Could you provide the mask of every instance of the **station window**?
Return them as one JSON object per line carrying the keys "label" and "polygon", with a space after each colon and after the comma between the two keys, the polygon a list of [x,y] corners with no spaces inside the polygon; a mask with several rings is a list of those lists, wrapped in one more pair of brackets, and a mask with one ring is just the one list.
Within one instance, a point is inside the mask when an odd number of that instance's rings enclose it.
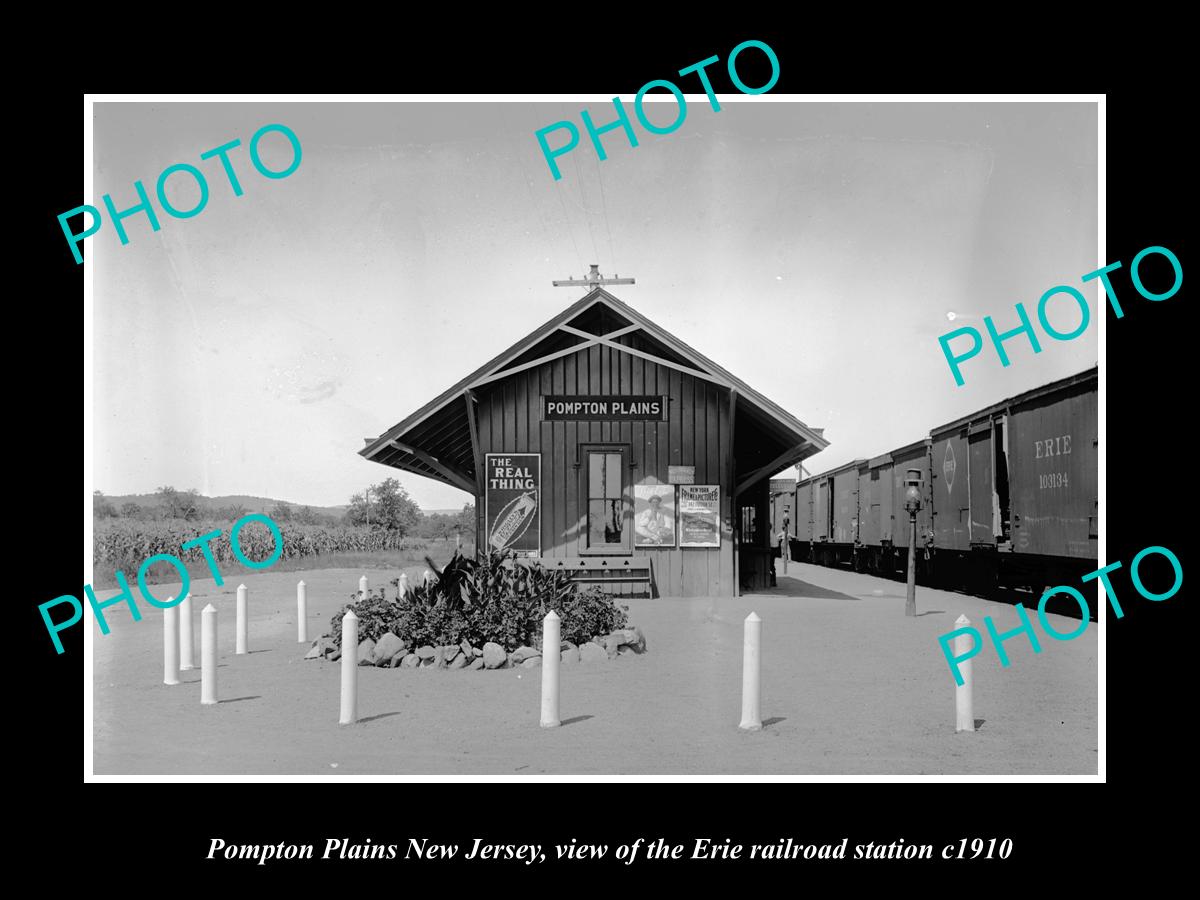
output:
{"label": "station window", "polygon": [[598,447],[586,449],[586,502],[587,516],[585,546],[588,550],[605,552],[624,551],[628,548],[627,525],[628,516],[626,474],[626,451],[624,447]]}
{"label": "station window", "polygon": [[755,505],[741,506],[741,543],[745,545],[758,545],[760,542],[758,511]]}

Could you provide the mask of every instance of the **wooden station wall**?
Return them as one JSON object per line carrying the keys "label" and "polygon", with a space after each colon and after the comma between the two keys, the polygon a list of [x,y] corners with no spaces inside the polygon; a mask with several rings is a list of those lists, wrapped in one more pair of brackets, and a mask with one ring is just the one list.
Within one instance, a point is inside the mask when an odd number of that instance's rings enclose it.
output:
{"label": "wooden station wall", "polygon": [[[668,484],[668,465],[695,466],[695,483],[721,486],[721,546],[717,548],[632,548],[633,557],[649,557],[658,596],[733,596],[734,568],[731,501],[730,391],[706,380],[608,347],[593,346],[483,386],[478,391],[477,423],[481,453],[536,452],[542,453],[542,557],[576,557],[581,529],[585,529],[586,498],[580,497],[579,445],[593,443],[628,444],[630,451],[626,503],[633,508],[632,485],[642,483]],[[599,422],[541,421],[543,395],[668,395],[668,421]],[[615,342],[654,353],[636,334],[619,337]],[[614,593],[635,593],[639,585],[613,585]],[[482,535],[483,499],[475,503]]]}

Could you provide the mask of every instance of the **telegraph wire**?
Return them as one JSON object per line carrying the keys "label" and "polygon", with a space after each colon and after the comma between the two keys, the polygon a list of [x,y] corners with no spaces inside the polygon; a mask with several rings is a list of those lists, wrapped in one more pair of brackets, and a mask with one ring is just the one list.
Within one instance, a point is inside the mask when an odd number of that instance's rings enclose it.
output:
{"label": "telegraph wire", "polygon": [[597,156],[596,161],[597,174],[600,193],[602,204],[602,212],[605,222],[610,248],[612,263],[612,268],[614,272],[618,271],[615,256],[615,246],[612,238],[610,222],[607,214],[606,205],[601,174],[599,166],[599,160]]}
{"label": "telegraph wire", "polygon": [[548,251],[553,252],[552,243],[549,230],[544,214],[541,212],[540,207],[533,194],[530,180],[520,158],[520,154],[518,151],[515,156],[523,177],[531,203],[539,220],[539,226],[543,235],[544,245]]}
{"label": "telegraph wire", "polygon": [[556,185],[555,191],[557,195],[562,209],[565,226],[569,234],[577,256],[577,262],[579,266],[579,271],[586,271],[571,227],[563,199],[562,185]]}
{"label": "telegraph wire", "polygon": [[585,214],[585,224],[593,247],[594,259],[598,264],[600,260],[594,237],[590,223],[590,217],[587,210],[583,192],[583,182],[581,170],[578,161],[579,154],[572,154],[575,162],[580,188],[580,205]]}

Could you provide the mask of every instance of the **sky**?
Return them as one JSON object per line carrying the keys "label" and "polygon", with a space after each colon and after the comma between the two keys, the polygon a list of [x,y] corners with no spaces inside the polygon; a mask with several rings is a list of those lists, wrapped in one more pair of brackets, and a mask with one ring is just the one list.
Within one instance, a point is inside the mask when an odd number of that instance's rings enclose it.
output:
{"label": "sky", "polygon": [[[152,195],[160,171],[188,162],[206,174],[210,200],[194,218],[172,219],[157,205],[159,232],[139,213],[124,220],[130,243],[122,246],[109,222],[84,245],[94,264],[94,448],[91,486],[108,494],[145,493],[164,483],[209,495],[252,494],[312,505],[338,505],[369,484],[395,475],[424,509],[458,508],[472,498],[459,490],[362,459],[363,439],[378,435],[577,300],[583,291],[550,286],[598,263],[603,274],[637,279],[610,292],[813,427],[823,428],[831,446],[804,463],[811,473],[881,454],[975,409],[1097,364],[1097,283],[1079,279],[1109,261],[1097,259],[1097,152],[1095,103],[805,103],[721,95],[718,113],[702,94],[688,97],[687,118],[671,135],[651,135],[633,120],[638,147],[618,129],[602,136],[608,159],[599,161],[578,115],[586,107],[598,125],[614,119],[612,103],[96,103],[94,109],[94,206],[109,192],[118,211],[136,204],[135,179]],[[991,314],[1001,331],[1017,326],[1016,302],[1034,319],[1041,294],[1060,283],[1080,289],[1093,313],[1090,327],[1075,341],[1042,340],[1038,355],[1023,336],[1005,343],[1012,363],[1004,369],[990,346],[963,366],[965,386],[957,387],[936,338]],[[289,126],[303,146],[300,166],[285,179],[257,174],[247,154],[251,134],[271,122]],[[564,177],[554,180],[533,132],[560,120],[574,121],[582,135],[576,150],[557,159]],[[229,155],[245,193],[235,197],[217,159],[201,161],[199,154],[237,138],[243,143]],[[274,132],[259,145],[265,166],[282,171],[293,158],[286,138]],[[183,173],[167,180],[166,197],[181,210],[200,199],[196,183]],[[1065,333],[1079,324],[1079,310],[1060,297],[1049,308],[1050,323]],[[652,121],[667,125],[677,112],[671,97],[646,106]]]}

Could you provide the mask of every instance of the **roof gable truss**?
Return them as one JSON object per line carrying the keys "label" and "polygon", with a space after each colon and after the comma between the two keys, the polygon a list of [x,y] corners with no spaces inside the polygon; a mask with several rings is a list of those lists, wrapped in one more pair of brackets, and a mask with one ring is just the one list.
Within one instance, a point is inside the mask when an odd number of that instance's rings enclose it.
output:
{"label": "roof gable truss", "polygon": [[[731,391],[731,396],[744,391],[753,402],[746,409],[761,406],[760,418],[785,448],[800,435],[817,451],[828,444],[818,429],[811,429],[728,373],[599,287],[579,301],[409,417],[372,441],[359,453],[370,459],[383,451],[400,452],[457,486],[479,479],[478,447],[473,446],[453,460],[439,452],[422,460],[407,450],[414,449],[409,435],[435,415],[448,414],[453,419],[474,417],[473,390],[594,346],[603,346],[712,383]],[[636,337],[636,345],[618,340],[627,336]],[[403,449],[391,442],[404,437]],[[543,354],[537,348],[556,348]],[[478,436],[471,434],[471,444],[475,445]],[[563,347],[565,338],[574,343]]]}
{"label": "roof gable truss", "polygon": [[731,389],[733,384],[720,375],[689,365],[682,364],[661,355],[616,342],[617,338],[632,334],[639,334],[652,341],[656,338],[641,324],[633,323],[601,335],[597,335],[565,324],[557,325],[548,337],[558,334],[566,334],[583,340],[570,346],[506,368],[501,368],[483,375],[472,381],[469,387],[475,389],[487,384],[595,346],[607,347],[632,356],[709,381],[718,385]]}

